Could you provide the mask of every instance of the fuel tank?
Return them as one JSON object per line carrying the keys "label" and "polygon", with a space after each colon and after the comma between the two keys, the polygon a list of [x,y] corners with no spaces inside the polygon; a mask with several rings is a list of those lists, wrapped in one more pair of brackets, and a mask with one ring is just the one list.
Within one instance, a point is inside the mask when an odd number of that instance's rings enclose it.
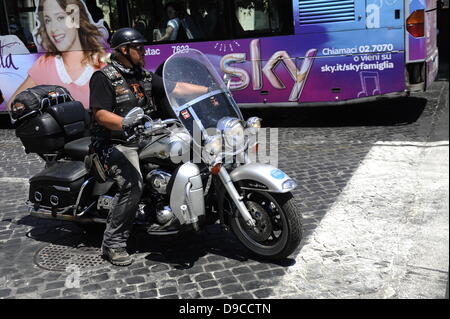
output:
{"label": "fuel tank", "polygon": [[172,132],[169,134],[155,136],[150,140],[147,143],[141,150],[139,156],[140,161],[145,162],[152,161],[150,160],[155,158],[162,159],[171,159],[175,163],[181,163],[183,158],[187,155],[187,161],[189,161],[189,156],[191,137],[190,135],[184,132]]}

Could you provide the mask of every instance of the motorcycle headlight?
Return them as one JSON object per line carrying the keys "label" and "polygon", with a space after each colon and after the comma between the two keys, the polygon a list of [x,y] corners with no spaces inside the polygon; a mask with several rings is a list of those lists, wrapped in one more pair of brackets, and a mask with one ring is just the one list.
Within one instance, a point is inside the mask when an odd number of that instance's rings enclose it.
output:
{"label": "motorcycle headlight", "polygon": [[223,132],[224,138],[227,146],[235,148],[236,147],[242,147],[245,141],[244,132],[244,128],[239,119],[235,118],[230,118],[228,117],[223,119],[219,123],[218,128]]}

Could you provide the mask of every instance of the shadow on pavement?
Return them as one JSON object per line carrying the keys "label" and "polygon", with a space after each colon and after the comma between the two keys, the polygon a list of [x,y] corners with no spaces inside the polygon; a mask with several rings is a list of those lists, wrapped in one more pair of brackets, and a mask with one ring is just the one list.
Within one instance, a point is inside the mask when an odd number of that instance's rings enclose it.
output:
{"label": "shadow on pavement", "polygon": [[13,129],[14,127],[12,123],[11,122],[9,115],[6,113],[0,113],[0,129]]}
{"label": "shadow on pavement", "polygon": [[[260,263],[269,263],[286,267],[294,265],[296,260],[287,258],[276,261],[263,260],[254,255],[239,243],[231,232],[223,231],[219,225],[206,226],[199,234],[190,233],[168,236],[150,236],[142,229],[135,227],[129,240],[127,250],[132,254],[146,254],[145,259],[155,264],[161,263],[168,264],[176,270],[191,269],[201,262],[199,260],[206,256],[210,258],[215,255],[222,260],[233,260],[239,262],[249,262],[256,261]],[[25,216],[17,223],[35,227],[27,233],[28,237],[40,242],[71,248],[87,247],[96,248],[100,254],[104,228],[103,224],[91,224],[87,226],[79,226],[71,222],[48,221],[45,226],[36,226],[37,217]]]}
{"label": "shadow on pavement", "polygon": [[349,105],[333,106],[301,107],[275,107],[271,109],[259,108],[246,109],[242,111],[245,119],[251,116],[258,116],[262,118],[264,127],[332,127],[355,126],[380,126],[403,125],[413,123],[419,119],[426,106],[427,100],[423,98],[410,97],[382,101]]}
{"label": "shadow on pavement", "polygon": [[[209,226],[201,234],[160,237],[150,236],[142,231],[136,230],[132,235],[129,242],[129,253],[144,255],[145,266],[165,267],[174,277],[219,271],[246,266],[251,267],[263,262],[265,267],[289,268],[295,264],[295,258],[301,255],[301,250],[308,242],[320,222],[335,202],[369,151],[373,142],[390,134],[397,140],[399,134],[410,140],[415,140],[418,127],[432,118],[432,113],[425,98],[409,97],[399,99],[353,105],[309,108],[286,108],[273,110],[265,109],[247,109],[243,111],[245,117],[258,116],[264,118],[264,127],[298,127],[306,129],[294,130],[285,129],[286,137],[280,149],[284,157],[279,167],[296,180],[302,181],[294,192],[297,203],[303,215],[303,223],[304,239],[297,250],[292,254],[292,258],[274,262],[258,259],[244,248],[231,233],[222,231],[218,225]],[[30,216],[25,216],[17,223],[34,227],[27,235],[42,244],[51,244],[65,246],[68,250],[79,247],[90,247],[99,254],[104,230],[100,227],[86,232],[72,223],[38,219]],[[270,279],[274,282],[282,280],[279,274]],[[329,144],[319,144],[314,138],[325,141]],[[353,142],[346,139],[348,136],[359,139]],[[35,251],[24,253],[23,257],[27,257]],[[305,133],[311,139],[304,141]]]}

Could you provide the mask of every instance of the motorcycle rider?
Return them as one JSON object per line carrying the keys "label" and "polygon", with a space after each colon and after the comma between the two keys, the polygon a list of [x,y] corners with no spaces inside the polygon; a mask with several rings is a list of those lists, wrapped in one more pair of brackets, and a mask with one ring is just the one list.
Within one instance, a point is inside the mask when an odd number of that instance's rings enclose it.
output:
{"label": "motorcycle rider", "polygon": [[[134,141],[127,142],[128,131],[136,124],[124,122],[124,117],[133,107],[141,107],[147,115],[154,114],[156,108],[153,102],[155,96],[164,96],[165,92],[162,78],[155,74],[144,69],[144,58],[145,52],[144,45],[147,41],[137,30],[130,28],[122,28],[115,32],[110,41],[111,47],[114,51],[111,56],[111,63],[93,74],[90,81],[90,106],[94,115],[91,148],[99,157],[108,174],[116,183],[117,193],[113,200],[113,204],[108,216],[102,244],[102,255],[114,265],[123,266],[130,265],[133,261],[131,257],[126,250],[127,243],[143,189],[143,178],[139,167],[138,146]],[[168,91],[180,96],[195,94],[199,95],[207,93],[208,89],[203,86],[180,82],[172,83]]]}

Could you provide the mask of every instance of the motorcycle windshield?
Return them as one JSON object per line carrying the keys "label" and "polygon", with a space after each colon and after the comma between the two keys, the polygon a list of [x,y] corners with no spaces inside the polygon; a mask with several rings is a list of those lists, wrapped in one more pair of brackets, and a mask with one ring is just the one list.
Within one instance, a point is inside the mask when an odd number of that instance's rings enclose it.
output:
{"label": "motorcycle windshield", "polygon": [[169,103],[177,117],[189,131],[194,136],[194,128],[199,129],[207,137],[206,130],[212,129],[216,129],[219,121],[225,117],[231,117],[243,120],[242,114],[222,80],[206,56],[197,50],[191,49],[179,52],[173,55],[165,62],[163,70],[163,77],[164,85]]}

